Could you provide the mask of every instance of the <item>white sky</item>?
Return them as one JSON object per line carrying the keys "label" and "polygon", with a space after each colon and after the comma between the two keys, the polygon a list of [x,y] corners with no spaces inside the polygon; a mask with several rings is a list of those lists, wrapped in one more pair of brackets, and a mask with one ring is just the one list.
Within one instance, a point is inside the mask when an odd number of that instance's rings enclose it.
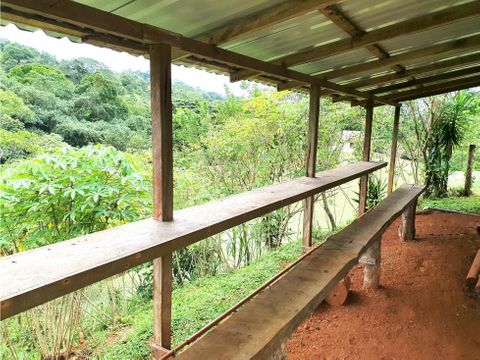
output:
{"label": "white sky", "polygon": [[[98,47],[92,45],[72,42],[66,38],[58,39],[48,36],[43,32],[39,30],[34,32],[23,31],[11,24],[9,25],[0,27],[0,38],[4,38],[51,54],[60,60],[66,60],[81,57],[91,58],[101,62],[108,66],[112,70],[118,72],[128,70],[149,71],[149,62],[145,58],[135,56],[122,52],[114,51],[110,49]],[[210,73],[206,71],[174,65],[172,67],[172,79],[181,81],[193,87],[197,87],[205,90],[225,94],[225,86],[229,87],[231,92],[239,96],[245,96],[247,92],[240,88],[240,83],[230,83],[227,76]]]}

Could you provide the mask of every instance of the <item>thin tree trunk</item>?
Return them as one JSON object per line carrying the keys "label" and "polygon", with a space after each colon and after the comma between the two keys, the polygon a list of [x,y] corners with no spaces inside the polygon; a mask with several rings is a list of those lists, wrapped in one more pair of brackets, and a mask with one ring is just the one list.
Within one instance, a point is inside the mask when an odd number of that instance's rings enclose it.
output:
{"label": "thin tree trunk", "polygon": [[472,189],[471,191],[472,183],[472,175],[474,156],[476,145],[470,143],[468,156],[467,169],[465,175],[465,185],[463,195],[467,197],[472,195]]}
{"label": "thin tree trunk", "polygon": [[321,194],[324,209],[330,222],[332,231],[334,231],[336,228],[336,223],[335,218],[330,209],[328,205],[327,199],[325,194],[323,191]]}

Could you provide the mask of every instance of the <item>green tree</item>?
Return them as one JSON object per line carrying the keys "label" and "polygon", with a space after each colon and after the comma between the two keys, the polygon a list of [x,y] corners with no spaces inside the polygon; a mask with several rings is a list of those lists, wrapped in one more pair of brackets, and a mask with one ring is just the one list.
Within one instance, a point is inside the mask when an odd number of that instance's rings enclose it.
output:
{"label": "green tree", "polygon": [[123,100],[120,96],[122,92],[121,84],[113,77],[97,70],[96,72],[85,77],[80,83],[76,91],[77,97],[74,106],[79,118],[89,121],[104,121],[111,122],[115,119],[125,119],[128,112],[127,108]]}
{"label": "green tree", "polygon": [[32,86],[33,88],[47,92],[52,94],[59,98],[64,99],[71,98],[74,87],[72,82],[66,78],[62,72],[56,68],[47,65],[32,63],[34,64],[25,64],[16,66],[9,71],[8,76],[23,84]]}
{"label": "green tree", "polygon": [[[0,89],[0,114],[2,117],[2,128],[6,128],[4,123],[15,124],[14,120],[23,124],[31,121],[33,115],[31,110],[26,106],[22,99],[13,92],[9,90],[4,90]],[[10,126],[10,130],[13,130]],[[18,126],[23,127],[20,125],[16,125]]]}

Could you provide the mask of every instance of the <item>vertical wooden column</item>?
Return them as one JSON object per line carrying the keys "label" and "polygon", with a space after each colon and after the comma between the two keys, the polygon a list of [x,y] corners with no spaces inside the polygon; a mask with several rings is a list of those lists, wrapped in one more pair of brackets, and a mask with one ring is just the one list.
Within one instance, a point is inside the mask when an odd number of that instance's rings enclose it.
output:
{"label": "vertical wooden column", "polygon": [[[306,166],[306,175],[309,177],[315,177],[316,167],[316,162],[318,138],[318,128],[320,104],[320,87],[312,83],[310,91],[309,123],[308,132],[308,144]],[[302,248],[304,252],[305,250],[312,246],[313,213],[314,209],[314,196],[304,199],[304,211],[303,234]]]}
{"label": "vertical wooden column", "polygon": [[415,227],[416,215],[417,200],[415,200],[406,208],[402,214],[401,219],[402,220],[399,229],[399,236],[402,241],[410,241],[415,239],[416,231]]}
{"label": "vertical wooden column", "polygon": [[389,166],[388,182],[387,189],[387,195],[391,194],[393,190],[394,179],[396,159],[397,151],[398,136],[399,126],[400,110],[401,104],[395,107],[393,128],[392,133],[392,137],[391,152]]}
{"label": "vertical wooden column", "polygon": [[[173,157],[172,124],[171,81],[171,50],[170,46],[162,44],[151,45],[150,56],[151,100],[153,168],[153,216],[155,220],[168,221],[173,220]],[[154,337],[152,347],[153,358],[160,358],[165,349],[171,349],[171,304],[172,282],[172,254],[153,260],[153,295]]]}
{"label": "vertical wooden column", "polygon": [[380,275],[381,249],[381,235],[379,235],[371,244],[370,246],[360,258],[360,262],[364,264],[364,288],[375,290],[379,287]]}
{"label": "vertical wooden column", "polygon": [[[374,106],[373,98],[369,98],[367,102],[366,109],[366,118],[364,138],[363,150],[363,154],[362,161],[369,161],[370,159],[371,137],[372,133],[373,111],[373,104]],[[360,177],[359,202],[359,215],[364,214],[366,210],[367,200],[368,175]]]}

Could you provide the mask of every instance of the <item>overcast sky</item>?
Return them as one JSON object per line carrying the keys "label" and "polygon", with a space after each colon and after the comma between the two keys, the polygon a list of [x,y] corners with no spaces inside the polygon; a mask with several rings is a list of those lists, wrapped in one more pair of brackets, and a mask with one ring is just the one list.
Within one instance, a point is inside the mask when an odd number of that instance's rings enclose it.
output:
{"label": "overcast sky", "polygon": [[[58,39],[48,36],[40,30],[35,32],[22,31],[15,26],[11,24],[9,25],[0,27],[0,38],[3,38],[50,53],[60,60],[64,60],[82,57],[91,58],[104,63],[111,69],[118,72],[128,70],[149,71],[149,64],[148,60],[122,52],[117,52],[110,49],[98,47],[93,45],[76,43],[72,42],[66,38]],[[213,74],[206,71],[180,66],[173,65],[172,70],[172,79],[182,81],[191,86],[200,88],[209,91],[225,94],[226,84],[235,95],[245,95],[245,91],[240,88],[240,83],[230,83],[227,76]]]}

